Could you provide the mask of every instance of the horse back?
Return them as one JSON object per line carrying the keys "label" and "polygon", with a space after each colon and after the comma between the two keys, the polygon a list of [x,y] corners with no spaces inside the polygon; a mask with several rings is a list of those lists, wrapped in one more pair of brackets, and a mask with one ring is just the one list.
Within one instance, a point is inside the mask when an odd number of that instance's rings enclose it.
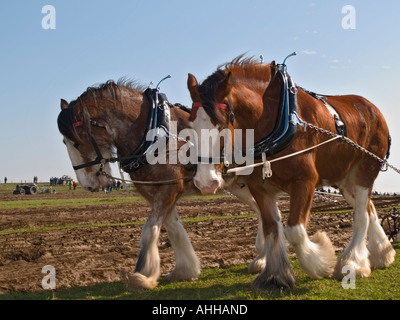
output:
{"label": "horse back", "polygon": [[[354,95],[327,96],[323,99],[330,104],[336,111],[347,128],[347,137],[363,148],[371,152],[382,159],[387,155],[389,148],[389,132],[387,124],[383,115],[376,106],[366,99],[360,96]],[[378,173],[380,168],[380,163],[368,155],[358,150],[353,146],[343,141],[334,142],[316,149],[315,156],[315,165],[320,178],[329,181],[334,182],[343,179],[352,169],[357,167],[360,174],[370,173],[368,179],[360,177],[358,180],[369,180],[360,184],[368,185],[374,180]],[[299,115],[305,121],[331,132],[336,133],[335,121],[331,113],[323,103],[304,92],[299,91],[298,102],[299,100]],[[298,141],[303,141],[304,146],[312,141],[315,144],[327,140],[329,136],[320,132],[310,129],[305,132],[301,128],[298,132]]]}
{"label": "horse back", "polygon": [[334,107],[347,127],[349,138],[381,158],[385,157],[389,148],[389,130],[384,116],[376,106],[368,100],[360,96],[354,95],[346,95],[342,96],[334,96],[326,98],[326,101]]}

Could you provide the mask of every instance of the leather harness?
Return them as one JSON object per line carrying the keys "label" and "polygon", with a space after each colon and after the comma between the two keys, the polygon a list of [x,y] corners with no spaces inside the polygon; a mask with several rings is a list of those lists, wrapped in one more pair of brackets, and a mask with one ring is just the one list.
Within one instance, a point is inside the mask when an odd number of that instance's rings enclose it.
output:
{"label": "leather harness", "polygon": [[[106,163],[120,162],[123,170],[128,173],[131,173],[147,165],[146,155],[149,149],[154,143],[158,137],[154,136],[152,140],[148,141],[145,133],[140,144],[129,156],[123,157],[104,158],[92,133],[90,127],[93,125],[98,127],[105,128],[105,126],[93,120],[89,120],[89,124],[88,133],[92,144],[97,156],[95,160],[77,166],[73,166],[74,170],[78,170],[84,168],[100,164],[100,174]],[[149,101],[151,106],[146,127],[146,133],[151,130],[163,130],[168,140],[169,133],[170,111],[170,105],[165,94],[159,93],[157,89],[148,88],[144,93],[144,94]],[[73,123],[74,128],[84,125],[83,121],[77,121]],[[186,108],[179,105],[176,106],[187,112]],[[72,105],[68,110],[73,108]],[[84,104],[81,105],[85,108]]]}

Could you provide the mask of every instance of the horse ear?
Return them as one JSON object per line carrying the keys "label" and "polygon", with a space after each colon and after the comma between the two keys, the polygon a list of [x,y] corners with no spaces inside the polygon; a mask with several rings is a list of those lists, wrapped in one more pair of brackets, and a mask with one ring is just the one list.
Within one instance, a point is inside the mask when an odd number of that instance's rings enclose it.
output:
{"label": "horse ear", "polygon": [[230,71],[225,78],[218,86],[215,93],[217,101],[222,101],[229,95],[232,88],[232,74]]}
{"label": "horse ear", "polygon": [[61,104],[60,102],[61,110],[68,108],[69,105],[67,101],[63,99],[61,99]]}
{"label": "horse ear", "polygon": [[271,77],[275,76],[277,70],[277,66],[275,61],[272,61],[270,65],[271,71]]}
{"label": "horse ear", "polygon": [[85,105],[82,105],[82,102],[79,103],[74,106],[74,111],[76,118],[77,119],[84,122],[86,124],[88,124],[90,120],[90,115]]}
{"label": "horse ear", "polygon": [[199,102],[200,100],[199,94],[198,91],[198,83],[196,78],[193,74],[189,73],[188,75],[187,86],[190,93],[191,97],[194,102]]}

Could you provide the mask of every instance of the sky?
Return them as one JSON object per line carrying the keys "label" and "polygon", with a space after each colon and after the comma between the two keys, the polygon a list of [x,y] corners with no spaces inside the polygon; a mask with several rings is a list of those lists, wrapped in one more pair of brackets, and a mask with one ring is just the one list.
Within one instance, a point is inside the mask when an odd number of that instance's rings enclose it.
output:
{"label": "sky", "polygon": [[[400,127],[398,123],[400,114],[398,103],[400,60],[400,5],[400,1],[346,0],[289,0],[283,1],[269,0],[208,0],[202,1],[182,0],[154,1],[134,0],[68,0],[5,0],[0,3],[0,117],[1,121],[0,150],[0,183],[6,175],[9,182],[32,181],[34,175],[43,181],[66,174],[76,178],[57,126],[57,117],[60,111],[60,99],[72,100],[77,98],[87,87],[123,77],[134,79],[145,85],[158,81],[169,74],[173,77],[162,83],[161,91],[167,94],[170,102],[191,105],[191,100],[186,85],[188,72],[193,73],[200,82],[215,71],[216,67],[244,53],[257,57],[263,55],[265,63],[274,60],[279,63],[294,50],[299,54],[287,61],[289,73],[298,85],[320,94],[359,94],[377,105],[386,118],[393,140],[389,163],[400,168]],[[385,173],[381,173],[375,184],[375,191],[400,192],[400,175],[390,169]],[[49,20],[49,11],[41,9],[49,4],[55,9],[55,19]],[[51,21],[55,21],[55,29],[47,28]]]}

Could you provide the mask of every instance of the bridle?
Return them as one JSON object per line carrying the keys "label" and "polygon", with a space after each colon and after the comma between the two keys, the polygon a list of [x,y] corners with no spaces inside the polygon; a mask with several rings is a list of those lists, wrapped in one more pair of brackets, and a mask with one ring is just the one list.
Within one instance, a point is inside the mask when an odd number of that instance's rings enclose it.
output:
{"label": "bridle", "polygon": [[[91,143],[95,151],[97,156],[94,160],[80,165],[74,166],[73,167],[74,170],[77,170],[89,167],[100,164],[100,169],[98,173],[99,174],[100,174],[104,167],[106,163],[118,162],[119,158],[104,158],[102,154],[95,138],[90,127],[90,126],[94,126],[105,129],[105,125],[101,124],[96,121],[89,119],[89,123],[90,125],[88,129],[88,134],[90,138]],[[74,123],[73,124],[74,128],[80,127],[84,125],[83,121],[78,121]],[[75,145],[76,149],[79,145]]]}
{"label": "bridle", "polygon": [[[87,162],[73,167],[74,170],[77,170],[85,168],[94,166],[100,164],[99,171],[95,174],[98,176],[103,174],[104,166],[108,163],[122,162],[124,161],[135,160],[142,156],[138,155],[133,155],[122,157],[117,157],[105,158],[102,154],[97,142],[91,130],[91,125],[99,128],[106,129],[105,125],[96,121],[89,119],[88,124],[89,122],[88,132],[89,138],[90,136],[90,141],[96,154],[96,158],[92,161]],[[78,121],[73,123],[74,128],[80,127],[84,125],[84,121]],[[76,148],[80,145],[76,143],[75,146]],[[86,108],[84,105],[83,103],[83,107]]]}

